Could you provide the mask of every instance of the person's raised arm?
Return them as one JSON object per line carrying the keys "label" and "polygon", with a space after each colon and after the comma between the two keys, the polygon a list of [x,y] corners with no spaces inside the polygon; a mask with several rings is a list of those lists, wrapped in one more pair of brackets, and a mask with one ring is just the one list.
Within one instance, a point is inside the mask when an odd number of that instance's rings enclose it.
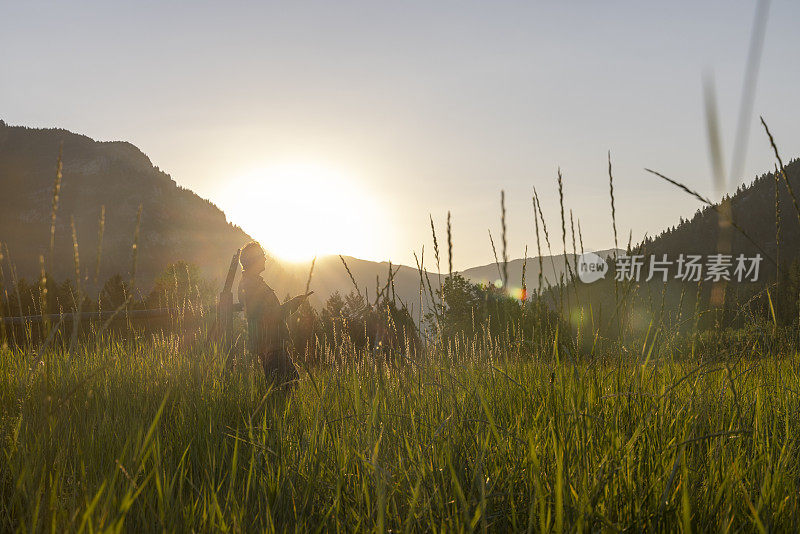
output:
{"label": "person's raised arm", "polygon": [[282,304],[282,310],[285,318],[287,318],[294,314],[308,297],[315,292],[311,291],[305,294],[297,296],[293,298]]}

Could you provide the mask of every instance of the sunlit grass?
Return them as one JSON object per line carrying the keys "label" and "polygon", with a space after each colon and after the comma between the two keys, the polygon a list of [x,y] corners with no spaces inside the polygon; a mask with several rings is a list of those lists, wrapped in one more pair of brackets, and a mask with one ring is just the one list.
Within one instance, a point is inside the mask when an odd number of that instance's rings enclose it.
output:
{"label": "sunlit grass", "polygon": [[228,366],[213,352],[178,351],[166,344],[110,342],[81,354],[49,353],[46,365],[3,349],[0,379],[2,458],[0,462],[0,530],[93,530],[122,528],[132,531],[285,530],[547,530],[620,529],[675,530],[689,524],[706,529],[792,529],[797,524],[800,490],[798,447],[800,383],[796,354],[760,354],[757,348],[728,363],[698,363],[683,359],[651,361],[644,365],[610,363],[569,363],[569,354],[546,354],[527,361],[505,362],[488,355],[455,365],[445,360],[388,368],[363,355],[362,363],[312,371],[292,391],[267,393],[259,372],[246,366]]}

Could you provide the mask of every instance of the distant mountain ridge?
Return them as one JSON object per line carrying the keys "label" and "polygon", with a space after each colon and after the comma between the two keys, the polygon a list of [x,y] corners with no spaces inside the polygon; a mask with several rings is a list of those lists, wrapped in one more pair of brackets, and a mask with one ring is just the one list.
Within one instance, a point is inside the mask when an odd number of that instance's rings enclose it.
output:
{"label": "distant mountain ridge", "polygon": [[[521,287],[523,265],[526,272],[526,287],[531,288],[538,287],[539,265],[539,257],[529,257],[525,259],[510,260],[507,264],[508,284],[511,288]],[[561,280],[562,275],[568,276],[566,265],[567,261],[574,271],[576,259],[576,254],[564,254],[542,257],[543,287],[558,284]],[[476,283],[495,283],[501,279],[502,263],[492,263],[486,265],[470,268],[460,272],[464,277]],[[592,251],[605,259],[614,254],[614,249]],[[617,250],[617,254],[623,254],[623,250]]]}
{"label": "distant mountain ridge", "polygon": [[[133,260],[132,248],[139,205],[142,209],[137,249],[136,276],[137,289],[146,294],[154,279],[170,264],[182,260],[198,266],[202,275],[220,285],[234,251],[252,239],[243,229],[228,222],[224,213],[211,202],[180,186],[134,145],[120,141],[102,142],[61,129],[39,129],[8,125],[0,120],[0,240],[10,253],[3,263],[7,278],[26,278],[29,282],[39,278],[41,255],[51,276],[58,280],[75,278],[71,221],[74,221],[78,244],[80,271],[84,289],[96,288],[112,275],[119,274],[127,281],[132,274]],[[353,290],[352,281],[338,256],[318,258],[314,267],[312,286],[317,304],[323,303],[335,290],[345,294]],[[293,264],[276,260],[269,262],[264,276],[280,297],[304,291],[311,264]],[[376,281],[382,288],[388,277],[388,264],[344,257],[362,292],[374,300]],[[395,266],[395,295],[418,310],[419,274],[415,268]],[[51,267],[49,248],[50,222],[59,149],[62,148],[62,174],[57,210],[54,260]],[[101,210],[105,208],[99,275],[95,279]]]}
{"label": "distant mountain ridge", "polygon": [[133,266],[132,247],[139,206],[142,206],[135,279],[145,287],[170,263],[182,259],[199,266],[204,277],[219,278],[224,272],[234,250],[251,239],[242,229],[227,222],[225,214],[210,202],[179,186],[168,174],[153,166],[149,158],[128,142],[101,142],[61,129],[33,129],[0,123],[0,240],[6,244],[20,277],[36,278],[40,270],[39,256],[43,255],[49,270],[49,240],[51,211],[59,150],[63,143],[62,174],[56,219],[55,256],[51,275],[58,279],[75,278],[71,219],[77,236],[81,276],[88,285],[94,281],[100,228],[101,205],[106,207],[98,283],[115,274],[131,277]]}
{"label": "distant mountain ridge", "polygon": [[[139,292],[146,294],[155,278],[170,264],[182,260],[198,266],[202,275],[220,285],[234,251],[252,239],[244,230],[228,222],[224,213],[211,202],[180,186],[134,145],[123,141],[102,142],[62,129],[40,129],[8,125],[0,119],[0,240],[11,255],[2,262],[6,279],[12,278],[11,265],[16,277],[34,281],[39,277],[41,255],[51,276],[58,280],[75,279],[74,255],[71,220],[77,237],[80,274],[84,289],[96,290],[106,279],[118,273],[128,280],[132,273],[133,261],[132,247],[139,205],[142,209],[137,248],[136,282]],[[350,275],[337,255],[316,259],[311,286],[315,292],[314,301],[318,306],[336,291],[345,294],[353,290],[352,275],[361,292],[371,300],[387,284],[389,264],[345,257]],[[297,264],[272,261],[263,276],[281,298],[304,291],[311,263]],[[415,318],[420,314],[420,273],[416,267],[393,265],[395,296],[414,311]],[[55,255],[51,270],[49,252],[50,221],[58,156],[62,146],[62,172],[56,220]],[[466,278],[477,283],[495,283],[497,266],[490,264],[461,271]],[[564,269],[564,256],[543,258],[545,283],[556,283]],[[508,262],[510,288],[520,285],[523,259]],[[535,287],[538,282],[538,258],[527,258],[527,287]],[[99,272],[95,281],[101,209],[104,205],[105,211]],[[439,285],[437,273],[422,274],[428,277],[434,292]],[[430,292],[426,289],[421,300],[424,313],[430,305]],[[568,253],[567,260],[573,263],[574,257]]]}
{"label": "distant mountain ridge", "polygon": [[[730,228],[731,251],[734,255],[743,254],[750,257],[760,254],[787,265],[800,257],[800,219],[784,179],[779,170],[777,177],[774,172],[765,173],[755,178],[752,183],[740,186],[734,194],[725,197],[731,204],[733,221],[739,229]],[[705,206],[696,211],[693,217],[687,220],[681,219],[678,225],[667,229],[657,236],[645,240],[642,244],[646,254],[667,254],[669,258],[676,258],[680,253],[706,255],[715,254],[720,237],[719,215],[717,209]],[[796,197],[800,202],[800,159],[794,159],[785,165],[787,179]],[[776,238],[776,186],[778,191],[777,204],[780,210],[780,248]],[[775,267],[766,257],[762,264],[767,272],[774,275]],[[660,187],[673,187],[665,183]]]}

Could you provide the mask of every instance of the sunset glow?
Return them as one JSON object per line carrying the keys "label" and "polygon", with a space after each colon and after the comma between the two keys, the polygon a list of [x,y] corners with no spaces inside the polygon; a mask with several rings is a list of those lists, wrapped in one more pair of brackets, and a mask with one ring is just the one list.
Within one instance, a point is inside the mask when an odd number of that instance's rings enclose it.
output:
{"label": "sunset glow", "polygon": [[384,216],[385,210],[378,209],[376,200],[360,183],[341,172],[314,164],[280,164],[257,168],[225,183],[218,196],[220,206],[232,222],[238,225],[260,242],[270,254],[287,261],[307,261],[316,256],[339,253],[369,258],[380,257],[382,251],[381,242],[388,229]]}

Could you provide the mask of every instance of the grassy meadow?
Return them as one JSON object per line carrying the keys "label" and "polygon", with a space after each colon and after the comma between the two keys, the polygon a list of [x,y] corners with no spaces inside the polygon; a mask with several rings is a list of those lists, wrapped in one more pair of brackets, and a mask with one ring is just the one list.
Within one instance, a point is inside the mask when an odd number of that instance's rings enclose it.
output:
{"label": "grassy meadow", "polygon": [[[567,219],[574,256],[584,244],[564,206],[562,176],[558,176],[561,227],[548,232],[537,194],[533,200],[539,280],[530,276],[528,296],[523,263],[521,293],[516,298],[494,286],[476,286],[452,271],[452,238],[449,213],[446,242],[448,273],[433,282],[420,259],[418,321],[404,305],[398,308],[391,274],[371,305],[342,258],[356,292],[330,299],[319,314],[308,305],[289,329],[300,379],[287,389],[274,390],[238,343],[232,351],[207,340],[214,313],[189,328],[180,316],[165,333],[100,328],[79,334],[50,325],[0,344],[0,531],[368,532],[585,532],[795,531],[800,523],[800,365],[797,314],[800,268],[746,291],[723,284],[642,284],[608,279],[594,295],[572,277],[542,290],[542,245],[568,251]],[[165,303],[183,305],[201,294],[187,269],[169,271],[176,288]],[[502,244],[498,272],[508,288],[504,195],[501,199]],[[43,266],[39,291],[25,290],[45,310],[46,280]],[[118,312],[131,304],[132,291],[120,281]],[[444,264],[431,218],[436,268]],[[617,238],[612,177],[609,161],[612,225]],[[777,199],[775,249],[780,249],[780,213]],[[139,221],[132,246],[135,273]],[[80,272],[74,230],[75,272]],[[59,173],[51,220],[55,222]],[[794,198],[781,162],[782,180]],[[24,309],[17,282],[17,308]],[[194,309],[214,309],[198,300]],[[306,288],[312,287],[313,261]]]}
{"label": "grassy meadow", "polygon": [[[800,530],[800,158],[781,158],[779,138],[797,124],[797,3],[771,3],[757,2],[606,6],[598,3],[413,5],[267,5],[263,2],[212,5],[60,4],[0,10],[7,119],[85,128],[87,133],[0,123],[0,533],[186,532],[409,533],[780,533]],[[270,382],[248,343],[267,356],[289,352],[300,377],[279,388]],[[747,149],[757,128],[763,128],[760,152]],[[270,250],[241,252],[254,237]],[[797,154],[798,137],[788,138],[783,155]],[[756,110],[776,117],[774,135]],[[150,155],[124,140],[126,130]],[[396,249],[418,243],[412,257]],[[702,72],[702,99],[692,96]],[[665,191],[686,193],[686,205]],[[700,105],[704,120],[689,120]]]}
{"label": "grassy meadow", "polygon": [[242,359],[232,365],[213,347],[181,347],[167,340],[127,341],[110,338],[87,347],[51,348],[39,355],[3,348],[0,356],[0,531],[23,531],[430,531],[778,531],[793,530],[800,519],[800,380],[795,343],[770,327],[748,333],[660,342],[658,334],[626,358],[599,352],[581,357],[557,342],[549,352],[522,359],[499,344],[483,347],[462,358],[457,351],[432,352],[418,362],[389,365],[364,351],[336,364],[308,369],[291,392],[267,390],[260,372]]}

